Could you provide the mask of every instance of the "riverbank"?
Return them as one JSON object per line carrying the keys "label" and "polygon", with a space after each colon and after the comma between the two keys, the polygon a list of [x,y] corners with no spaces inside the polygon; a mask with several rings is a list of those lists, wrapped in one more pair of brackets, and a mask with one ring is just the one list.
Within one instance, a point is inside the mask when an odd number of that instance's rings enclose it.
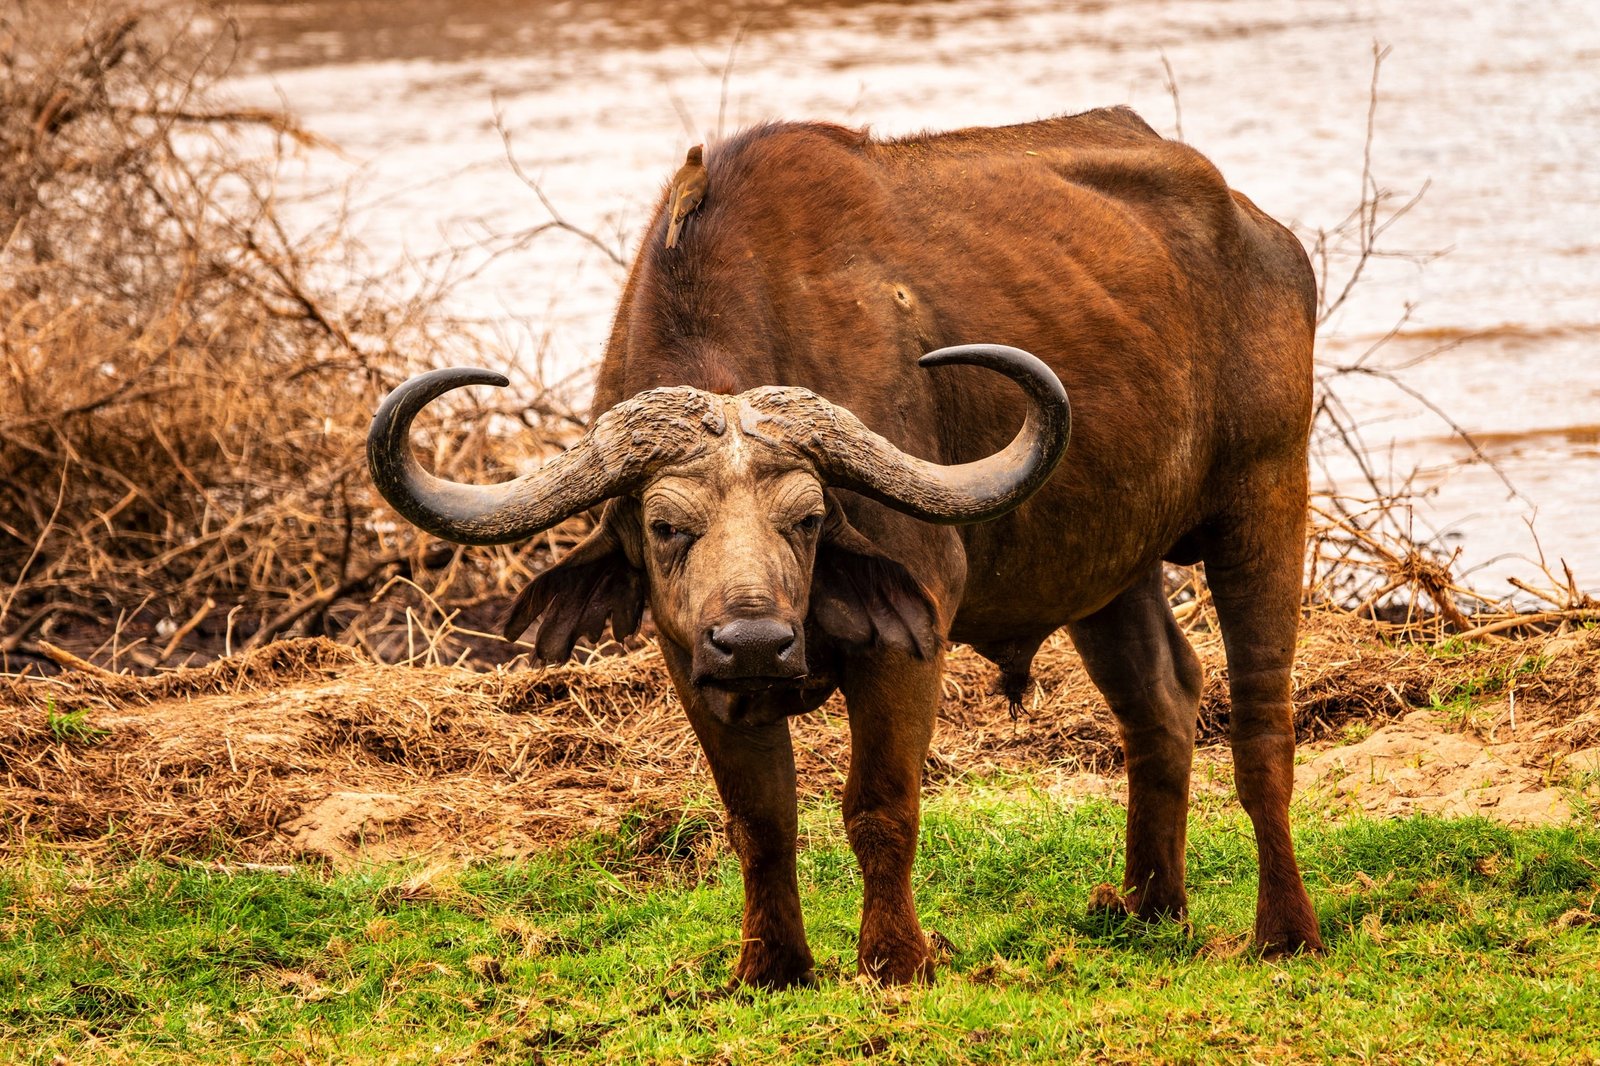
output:
{"label": "riverbank", "polygon": [[[217,853],[252,862],[321,861],[338,865],[396,857],[520,854],[624,824],[656,827],[664,853],[679,858],[720,853],[719,817],[707,770],[653,644],[584,664],[480,671],[445,664],[385,665],[324,638],[280,642],[199,668],[135,677],[88,667],[45,678],[0,678],[0,795],[8,851],[44,844],[87,855],[207,858]],[[1600,627],[1529,638],[1436,644],[1396,642],[1380,626],[1331,612],[1309,614],[1297,658],[1297,722],[1302,748],[1297,788],[1329,813],[1480,814],[1515,824],[1544,824],[1591,816],[1600,795]],[[1013,722],[990,665],[963,646],[953,650],[926,780],[935,791],[972,778],[1019,773],[1064,796],[1117,796],[1123,788],[1115,726],[1063,633],[1043,648],[1021,718]],[[1220,639],[1207,629],[1191,633],[1207,672],[1195,788],[1225,795],[1232,789],[1225,736],[1228,710]],[[813,798],[837,793],[849,762],[845,716],[838,698],[794,723],[802,789]]]}

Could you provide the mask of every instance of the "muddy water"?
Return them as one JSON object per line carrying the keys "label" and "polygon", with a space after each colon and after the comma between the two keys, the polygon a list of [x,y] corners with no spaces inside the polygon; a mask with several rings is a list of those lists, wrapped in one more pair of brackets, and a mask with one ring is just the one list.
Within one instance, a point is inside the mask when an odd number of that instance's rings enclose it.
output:
{"label": "muddy water", "polygon": [[[352,180],[361,233],[382,259],[464,248],[461,269],[477,272],[454,295],[462,314],[493,324],[548,381],[569,380],[578,391],[598,355],[624,272],[592,244],[558,231],[486,262],[484,235],[518,233],[550,216],[508,165],[494,116],[498,106],[521,165],[563,217],[629,255],[652,202],[689,143],[760,119],[800,116],[869,125],[883,133],[1005,122],[1126,102],[1159,128],[1202,148],[1237,186],[1307,239],[1338,224],[1359,201],[1374,40],[1393,47],[1382,69],[1371,161],[1378,189],[1423,199],[1388,229],[1361,282],[1325,327],[1320,357],[1325,373],[1356,363],[1398,375],[1342,374],[1333,384],[1388,490],[1405,484],[1421,494],[1415,528],[1461,550],[1481,586],[1497,592],[1539,552],[1569,561],[1587,585],[1600,587],[1600,298],[1600,5],[1588,0],[1536,3],[1165,0],[1063,3],[1040,0],[797,4],[450,0],[319,0],[240,6],[247,67],[234,86],[248,100],[287,103],[346,153],[307,155],[285,178],[306,188]],[[1367,493],[1353,464],[1334,455],[1317,478]],[[1330,290],[1341,289],[1354,258],[1334,255]],[[1484,460],[1430,408],[1431,403],[1469,432]],[[741,25],[746,29],[724,84],[729,47]],[[1178,87],[1175,108],[1162,57]]]}

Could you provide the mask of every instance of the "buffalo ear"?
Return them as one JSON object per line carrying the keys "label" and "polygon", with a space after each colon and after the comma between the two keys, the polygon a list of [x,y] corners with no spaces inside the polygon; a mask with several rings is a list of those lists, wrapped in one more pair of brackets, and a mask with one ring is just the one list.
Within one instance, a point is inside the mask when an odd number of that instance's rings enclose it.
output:
{"label": "buffalo ear", "polygon": [[812,616],[820,628],[837,642],[852,648],[892,647],[924,660],[931,657],[942,645],[933,598],[903,565],[887,557],[851,525],[831,498],[823,534],[817,549],[810,600]]}
{"label": "buffalo ear", "polygon": [[609,622],[614,639],[621,641],[638,630],[645,605],[645,576],[636,563],[638,546],[632,543],[637,514],[615,499],[607,504],[598,527],[555,565],[540,574],[522,590],[510,608],[504,628],[506,639],[515,641],[537,621],[540,625],[534,643],[537,658],[549,664],[567,660],[579,638],[599,640]]}

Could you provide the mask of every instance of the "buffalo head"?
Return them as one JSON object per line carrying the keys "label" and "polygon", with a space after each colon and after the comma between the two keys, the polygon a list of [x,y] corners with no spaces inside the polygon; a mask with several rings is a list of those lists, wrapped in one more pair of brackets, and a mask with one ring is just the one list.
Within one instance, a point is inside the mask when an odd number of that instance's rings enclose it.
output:
{"label": "buffalo head", "polygon": [[905,454],[844,410],[802,388],[768,386],[729,397],[681,385],[642,392],[603,413],[574,446],[528,476],[480,487],[441,480],[421,468],[408,443],[414,414],[439,394],[468,384],[508,384],[502,375],[478,369],[441,369],[409,379],[384,400],[369,433],[368,458],[376,486],[401,515],[437,537],[481,546],[525,539],[603,501],[606,505],[596,532],[518,595],[505,630],[513,639],[538,622],[534,647],[546,662],[565,659],[579,638],[599,639],[608,623],[618,640],[637,630],[647,597],[658,628],[686,659],[691,682],[725,693],[794,685],[807,673],[806,632],[809,623],[843,646],[893,646],[920,658],[933,654],[941,639],[936,607],[913,576],[852,528],[825,488],[848,489],[923,520],[951,524],[984,521],[1016,507],[1044,483],[1064,452],[1071,424],[1067,398],[1057,378],[1042,362],[1017,348],[968,344],[923,356],[922,367],[970,363],[1003,373],[1020,384],[1029,401],[1024,425],[1007,448],[976,462],[945,467]]}

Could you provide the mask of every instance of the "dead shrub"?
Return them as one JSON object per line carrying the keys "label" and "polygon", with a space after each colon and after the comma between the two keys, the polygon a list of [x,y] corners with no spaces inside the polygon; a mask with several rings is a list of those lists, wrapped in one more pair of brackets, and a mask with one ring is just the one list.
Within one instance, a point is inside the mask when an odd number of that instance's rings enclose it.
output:
{"label": "dead shrub", "polygon": [[[291,232],[275,187],[275,168],[314,139],[286,115],[228,107],[216,88],[234,46],[228,24],[181,7],[32,6],[0,28],[0,490],[0,650],[19,665],[37,656],[40,636],[140,668],[181,660],[180,651],[248,648],[286,633],[336,633],[388,658],[415,652],[417,624],[475,606],[524,567],[510,551],[462,553],[424,537],[391,514],[372,493],[365,470],[364,432],[379,399],[405,376],[440,364],[504,364],[507,358],[439,314],[437,285],[408,296],[379,280],[335,217],[317,234]],[[434,406],[420,439],[438,470],[467,481],[503,478],[570,425],[525,378],[520,394],[452,397]],[[530,432],[490,433],[508,418]]]}

